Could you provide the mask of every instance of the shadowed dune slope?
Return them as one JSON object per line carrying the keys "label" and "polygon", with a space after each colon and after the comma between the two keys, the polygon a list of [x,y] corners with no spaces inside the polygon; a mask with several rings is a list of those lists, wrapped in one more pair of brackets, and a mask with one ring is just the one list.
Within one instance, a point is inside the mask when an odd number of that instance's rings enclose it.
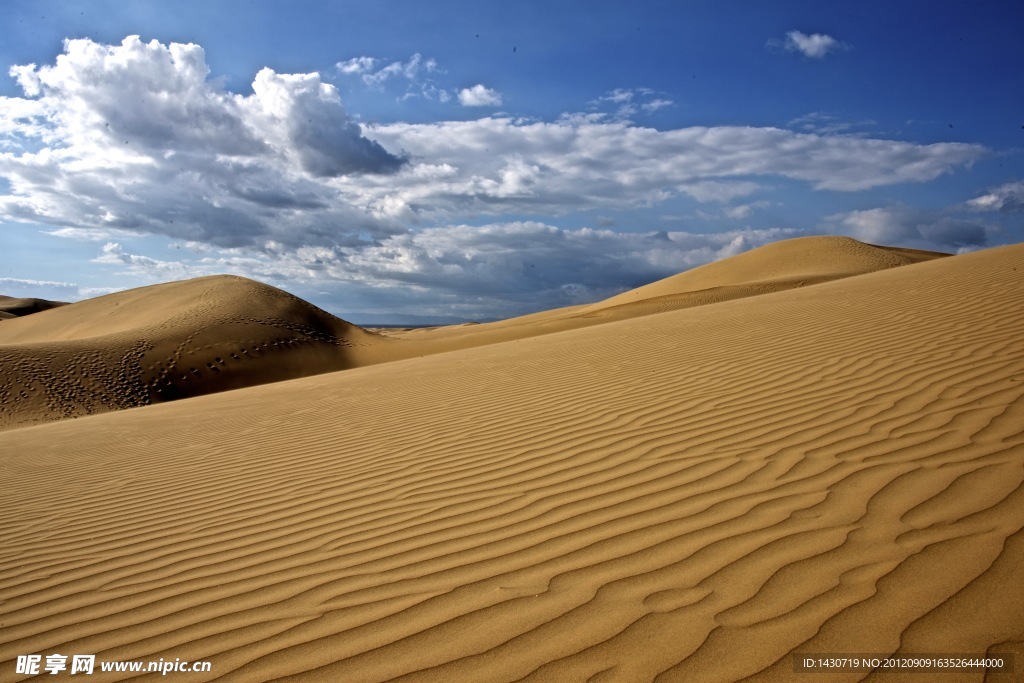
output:
{"label": "shadowed dune slope", "polygon": [[234,276],[216,276],[133,289],[92,299],[0,323],[0,429],[136,406],[341,369],[374,361],[377,347],[389,342],[335,317],[291,295],[261,283]]}
{"label": "shadowed dune slope", "polygon": [[0,295],[0,320],[23,316],[62,306],[69,305],[65,302],[58,302],[35,298],[19,298]]}
{"label": "shadowed dune slope", "polygon": [[[6,432],[0,449],[0,679],[11,680],[17,653],[94,653],[102,660],[209,660],[214,670],[189,680],[406,681],[793,681],[793,653],[1014,653],[1024,653],[1024,244],[924,262],[799,289],[429,357],[412,359]],[[814,681],[923,680],[929,677],[879,673],[811,675]],[[978,673],[941,675],[944,681],[981,681]]]}

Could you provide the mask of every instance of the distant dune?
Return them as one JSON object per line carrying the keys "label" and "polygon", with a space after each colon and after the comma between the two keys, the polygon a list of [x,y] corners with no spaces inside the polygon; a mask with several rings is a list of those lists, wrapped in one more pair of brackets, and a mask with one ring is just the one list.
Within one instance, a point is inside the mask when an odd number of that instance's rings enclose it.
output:
{"label": "distant dune", "polygon": [[19,317],[58,307],[67,305],[67,302],[59,302],[36,298],[19,298],[0,295],[0,320]]}
{"label": "distant dune", "polygon": [[[153,379],[195,366],[202,384],[230,371],[308,351],[288,372],[322,371],[336,361],[349,369],[121,411],[6,430],[0,440],[0,678],[13,681],[17,654],[89,653],[101,660],[209,660],[211,673],[178,675],[193,681],[849,681],[1020,681],[1024,657],[1024,244],[943,258],[826,238],[767,247],[625,294],[625,304],[530,316],[516,321],[378,338],[271,288],[235,278],[212,278],[136,290],[0,323],[3,353],[87,348]],[[1016,655],[1014,674],[876,672],[796,674],[793,658],[813,654]],[[639,302],[717,288],[747,288],[743,297],[658,312]],[[55,360],[47,366],[56,378],[77,377]],[[585,321],[558,332],[552,320]]]}
{"label": "distant dune", "polygon": [[630,306],[617,312],[635,313],[637,308],[650,312],[660,312],[791,289],[948,256],[942,253],[871,245],[846,237],[819,237],[784,240],[719,261],[708,264],[627,292],[585,308],[581,312],[587,314],[597,312],[608,314],[612,308]]}
{"label": "distant dune", "polygon": [[948,256],[941,253],[870,245],[846,237],[816,236],[781,241],[675,275],[596,303],[548,311],[468,328],[456,326],[402,331],[383,331],[387,336],[421,342],[459,339],[462,344],[485,344],[556,332],[642,316],[782,291]]}

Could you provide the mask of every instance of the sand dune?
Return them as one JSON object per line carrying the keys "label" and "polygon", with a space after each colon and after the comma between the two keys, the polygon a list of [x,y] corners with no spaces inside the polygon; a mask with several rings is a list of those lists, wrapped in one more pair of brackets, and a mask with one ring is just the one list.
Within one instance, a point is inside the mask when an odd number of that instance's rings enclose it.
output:
{"label": "sand dune", "polygon": [[[596,304],[547,311],[495,323],[456,325],[440,328],[371,333],[270,286],[233,276],[216,276],[135,289],[92,299],[0,325],[0,430],[157,403],[382,362],[455,351],[798,287],[937,258],[943,254],[867,245],[845,237],[807,237],[773,244],[642,287]],[[33,307],[41,310],[55,302],[44,302]]]}
{"label": "sand dune", "polygon": [[502,321],[473,326],[452,326],[432,329],[382,332],[390,337],[418,341],[460,341],[462,345],[491,343],[584,327],[653,314],[767,294],[948,256],[942,253],[869,245],[847,237],[815,236],[781,241],[675,275],[596,303],[542,312]]}
{"label": "sand dune", "polygon": [[209,660],[212,673],[179,675],[187,680],[448,681],[767,681],[932,680],[921,674],[794,674],[793,653],[1017,653],[1016,674],[942,674],[940,681],[1021,680],[1024,647],[1024,244],[892,268],[791,290],[140,408],[6,431],[0,446],[0,680],[13,680],[17,654],[94,653],[102,660]]}
{"label": "sand dune", "polygon": [[948,256],[942,253],[871,245],[847,237],[831,236],[816,236],[780,241],[719,261],[708,264],[624,293],[582,309],[583,314],[621,312],[621,306],[633,314],[639,306],[646,312],[662,312],[791,289]]}
{"label": "sand dune", "polygon": [[378,347],[389,342],[272,287],[234,276],[215,276],[119,292],[0,323],[0,429],[127,408],[351,367],[375,361]]}

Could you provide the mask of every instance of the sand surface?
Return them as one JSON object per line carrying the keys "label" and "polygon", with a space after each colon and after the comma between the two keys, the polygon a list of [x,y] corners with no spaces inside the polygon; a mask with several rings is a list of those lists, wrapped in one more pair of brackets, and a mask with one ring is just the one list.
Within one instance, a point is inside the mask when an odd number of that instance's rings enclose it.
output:
{"label": "sand surface", "polygon": [[[418,358],[415,341],[378,337],[338,323],[321,333],[352,341],[353,365],[347,370],[4,431],[0,438],[0,681],[14,680],[16,654],[91,653],[104,660],[209,660],[212,673],[169,676],[175,680],[458,681],[679,681],[1022,680],[1024,642],[1024,244],[947,258],[923,259],[851,275],[844,259],[823,250],[811,278],[848,275],[794,289],[627,317],[556,332],[545,329],[497,343],[440,346]],[[1016,674],[794,674],[793,653],[987,653],[1017,653]],[[0,323],[19,327],[8,348],[123,345],[163,316],[98,310],[62,342],[41,325],[79,304]],[[266,325],[233,323],[193,343],[215,345]],[[736,257],[732,287],[793,275],[755,272]],[[96,680],[123,680],[127,674],[95,674]],[[188,351],[203,359],[221,348]]]}

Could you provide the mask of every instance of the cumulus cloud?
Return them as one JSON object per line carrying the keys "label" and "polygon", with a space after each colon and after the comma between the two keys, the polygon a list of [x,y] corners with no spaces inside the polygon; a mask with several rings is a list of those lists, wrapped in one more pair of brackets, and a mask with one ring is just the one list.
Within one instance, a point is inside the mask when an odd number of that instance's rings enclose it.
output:
{"label": "cumulus cloud", "polygon": [[[315,74],[287,75],[264,69],[256,75],[251,96],[231,95],[213,85],[198,46],[164,46],[129,38],[120,46],[100,46],[88,41],[71,41],[56,66],[22,70],[20,78],[39,88],[40,99],[9,101],[42,103],[47,113],[43,150],[0,154],[0,174],[9,180],[13,192],[0,198],[0,216],[65,228],[133,230],[230,247],[263,245],[268,239],[287,244],[354,244],[402,232],[418,221],[455,222],[466,215],[624,208],[657,203],[682,194],[719,201],[751,192],[750,176],[780,176],[810,183],[815,189],[853,191],[906,182],[925,182],[984,156],[984,147],[957,143],[923,144],[748,127],[694,127],[663,131],[591,116],[532,123],[503,118],[361,127],[344,111],[336,90]],[[612,103],[636,99],[633,91],[614,91],[607,96]],[[115,104],[125,98],[135,103],[121,110]]]}
{"label": "cumulus cloud", "polygon": [[491,106],[497,106],[501,105],[502,101],[501,95],[495,90],[487,88],[480,83],[469,88],[462,89],[458,94],[458,98],[461,105],[468,107]]}
{"label": "cumulus cloud", "polygon": [[[529,276],[542,285],[551,304],[631,286],[682,269],[700,253],[710,258],[726,247],[709,237],[643,236],[606,231],[574,232],[534,223],[509,223],[510,218],[592,211],[604,215],[684,197],[723,205],[761,191],[772,176],[802,182],[817,190],[851,192],[910,182],[925,182],[969,164],[988,153],[982,146],[956,143],[921,144],[820,132],[734,126],[656,130],[598,112],[563,117],[551,122],[492,116],[466,121],[361,125],[345,108],[336,89],[317,74],[281,74],[266,68],[255,74],[251,93],[228,93],[210,73],[200,46],[146,42],[131,36],[119,45],[103,45],[87,40],[69,41],[53,65],[25,65],[12,69],[25,97],[0,99],[0,175],[0,218],[46,225],[53,235],[104,242],[96,262],[109,269],[152,278],[184,277],[225,270],[281,283],[281,278],[325,278],[374,291],[391,286],[433,287],[450,270],[463,291],[494,291],[507,284],[526,292],[526,281],[499,277],[498,265],[513,263],[512,244],[531,258]],[[213,249],[198,262],[181,263],[134,253],[129,236],[152,234]],[[352,74],[404,79],[435,67],[422,58],[388,64],[366,57],[341,63]],[[654,90],[613,90],[600,99],[600,107],[664,107]],[[615,276],[602,285],[593,277],[571,275],[576,258]],[[973,239],[963,225],[934,226],[931,237]],[[540,268],[563,269],[562,275],[536,275]],[[748,209],[732,207],[734,219],[749,215]],[[476,221],[490,221],[490,227],[467,227]],[[752,244],[765,236],[751,233]]]}
{"label": "cumulus cloud", "polygon": [[70,229],[134,230],[236,246],[271,237],[334,232],[330,222],[351,225],[353,230],[382,229],[379,222],[339,198],[328,181],[350,175],[395,173],[405,162],[365,136],[360,126],[346,111],[334,86],[322,82],[318,74],[279,74],[268,68],[257,73],[250,96],[227,93],[210,75],[201,46],[144,42],[132,35],[118,45],[102,45],[86,39],[68,41],[54,65],[14,67],[11,71],[28,98],[2,98],[0,121],[16,130],[0,130],[22,153],[0,153],[0,174],[10,183],[10,194],[0,197],[0,216]]}
{"label": "cumulus cloud", "polygon": [[322,83],[319,74],[279,74],[265,67],[257,74],[253,84],[254,97],[241,100],[240,104],[248,119],[281,156],[294,155],[300,167],[313,175],[330,177],[366,173],[388,173],[396,171],[405,161],[363,136],[359,125],[348,116],[334,86]]}
{"label": "cumulus cloud", "polygon": [[[808,58],[815,59],[821,59],[829,54],[846,48],[845,44],[826,34],[815,33],[810,35],[797,30],[788,31],[785,39],[781,44],[782,48],[791,52],[798,52]],[[770,46],[779,46],[779,41],[770,41]]]}

